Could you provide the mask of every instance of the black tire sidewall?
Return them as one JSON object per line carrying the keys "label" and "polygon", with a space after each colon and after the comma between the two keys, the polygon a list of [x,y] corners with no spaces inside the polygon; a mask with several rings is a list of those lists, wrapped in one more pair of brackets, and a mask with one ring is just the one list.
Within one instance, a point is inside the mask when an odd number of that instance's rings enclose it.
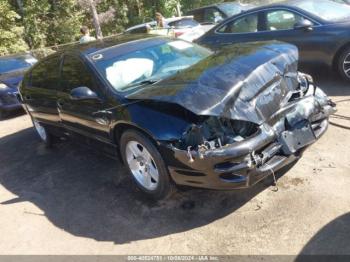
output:
{"label": "black tire sidewall", "polygon": [[[134,182],[139,189],[149,197],[153,199],[158,200],[166,198],[171,193],[172,189],[172,182],[169,175],[167,167],[157,148],[150,139],[145,136],[140,132],[135,130],[126,130],[122,135],[120,141],[120,152],[124,163],[133,179]],[[150,191],[143,187],[132,174],[126,159],[126,145],[131,141],[136,141],[143,145],[148,151],[152,156],[153,160],[154,160],[159,172],[159,180],[158,185],[156,189],[152,191]]]}
{"label": "black tire sidewall", "polygon": [[350,81],[350,77],[346,75],[345,71],[344,73],[344,69],[343,67],[344,61],[346,58],[350,53],[350,48],[347,48],[341,55],[339,58],[338,63],[338,71],[342,77],[344,79],[348,81]]}

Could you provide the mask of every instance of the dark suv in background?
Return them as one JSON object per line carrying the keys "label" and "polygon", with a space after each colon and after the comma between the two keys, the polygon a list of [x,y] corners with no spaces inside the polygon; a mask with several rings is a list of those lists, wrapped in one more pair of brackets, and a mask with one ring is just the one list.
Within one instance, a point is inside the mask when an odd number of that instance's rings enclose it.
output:
{"label": "dark suv in background", "polygon": [[32,56],[28,54],[23,54],[21,55],[17,55],[0,57],[0,119],[9,111],[20,109],[21,105],[17,98],[18,90],[18,86],[22,79],[24,74],[31,66],[38,61]]}
{"label": "dark suv in background", "polygon": [[211,25],[216,24],[222,21],[227,18],[245,11],[254,7],[251,5],[245,5],[240,3],[232,2],[223,2],[225,3],[221,3],[207,6],[196,9],[190,11],[185,15],[194,16],[195,20],[203,25]]}

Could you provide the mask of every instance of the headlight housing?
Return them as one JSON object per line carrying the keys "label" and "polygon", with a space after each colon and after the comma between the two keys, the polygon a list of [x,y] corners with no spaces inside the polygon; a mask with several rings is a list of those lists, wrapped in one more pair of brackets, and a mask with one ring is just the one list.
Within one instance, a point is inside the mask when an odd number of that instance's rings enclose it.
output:
{"label": "headlight housing", "polygon": [[298,81],[300,84],[300,89],[304,94],[308,91],[310,83],[314,82],[313,81],[313,78],[309,75],[299,72],[298,75]]}

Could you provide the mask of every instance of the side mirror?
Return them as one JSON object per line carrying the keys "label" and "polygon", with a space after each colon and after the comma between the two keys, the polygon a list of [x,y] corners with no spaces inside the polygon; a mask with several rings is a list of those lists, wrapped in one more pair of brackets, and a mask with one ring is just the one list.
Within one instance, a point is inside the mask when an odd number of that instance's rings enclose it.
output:
{"label": "side mirror", "polygon": [[313,28],[314,24],[310,21],[306,19],[302,19],[304,20],[298,22],[294,25],[294,29],[298,30],[302,30],[307,31],[309,32],[313,30]]}
{"label": "side mirror", "polygon": [[100,101],[100,100],[96,93],[89,89],[88,87],[82,86],[83,87],[78,87],[71,90],[70,96],[72,100],[95,100]]}

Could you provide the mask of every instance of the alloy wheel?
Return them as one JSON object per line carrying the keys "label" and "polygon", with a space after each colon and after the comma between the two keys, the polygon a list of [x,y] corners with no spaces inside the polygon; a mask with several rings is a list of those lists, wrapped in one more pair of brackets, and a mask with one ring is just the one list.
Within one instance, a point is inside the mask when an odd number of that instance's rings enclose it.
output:
{"label": "alloy wheel", "polygon": [[350,53],[346,55],[343,63],[343,69],[345,74],[349,79],[350,77]]}
{"label": "alloy wheel", "polygon": [[132,174],[139,184],[147,190],[152,191],[156,190],[158,186],[159,180],[159,172],[154,160],[153,160],[152,156],[146,148],[140,143],[136,141],[129,141],[126,146],[126,158],[127,162]]}

